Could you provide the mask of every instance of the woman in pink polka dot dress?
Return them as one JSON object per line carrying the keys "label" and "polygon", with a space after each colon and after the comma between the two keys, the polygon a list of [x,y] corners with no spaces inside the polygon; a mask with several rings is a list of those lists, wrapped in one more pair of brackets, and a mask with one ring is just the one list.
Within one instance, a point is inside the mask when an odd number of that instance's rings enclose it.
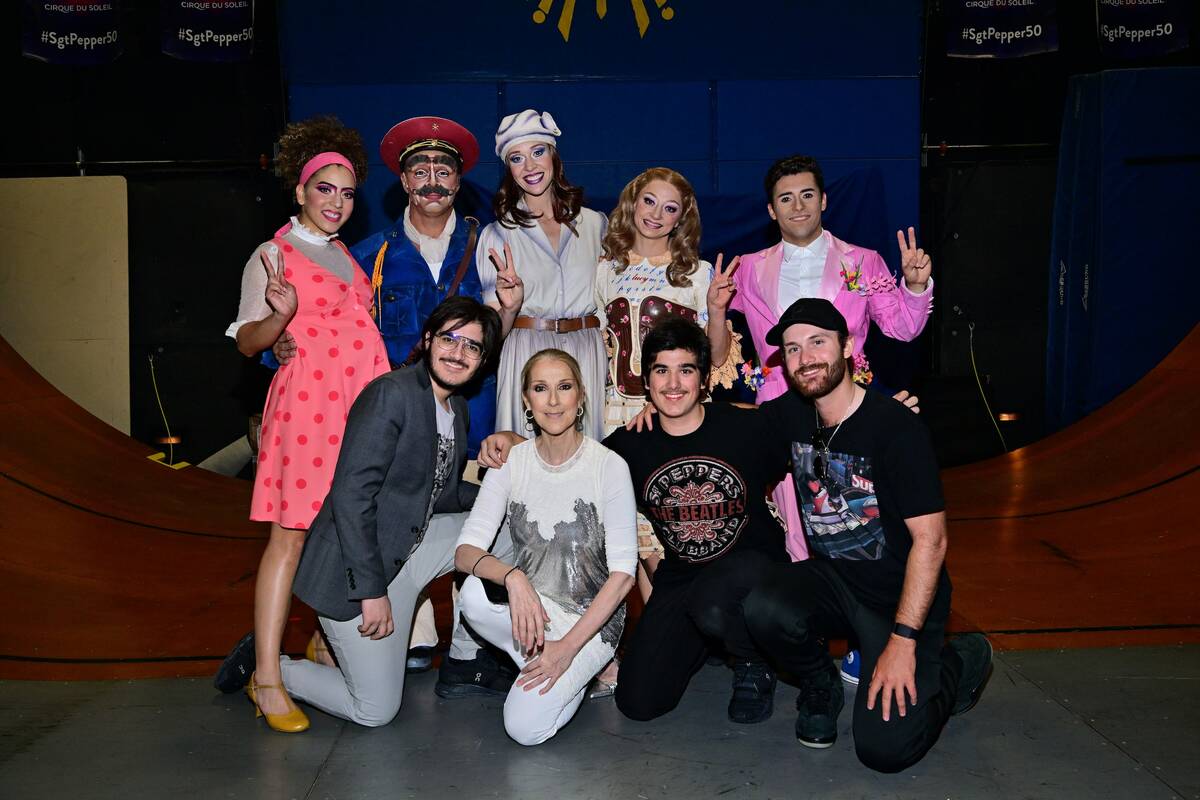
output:
{"label": "woman in pink polka dot dress", "polygon": [[269,241],[259,246],[244,269],[239,317],[227,333],[236,339],[240,351],[250,357],[270,348],[285,329],[296,339],[297,355],[275,373],[265,404],[250,519],[271,523],[270,538],[259,567],[255,601],[255,647],[257,670],[246,690],[273,729],[289,732],[306,730],[308,721],[283,690],[278,659],[295,573],[307,530],[325,498],[331,484],[349,408],[366,383],[390,369],[384,344],[370,313],[372,294],[369,280],[335,235],[352,213],[357,183],[365,177],[366,159],[358,134],[330,118],[318,118],[289,126],[281,140],[278,164],[294,189],[299,212]]}

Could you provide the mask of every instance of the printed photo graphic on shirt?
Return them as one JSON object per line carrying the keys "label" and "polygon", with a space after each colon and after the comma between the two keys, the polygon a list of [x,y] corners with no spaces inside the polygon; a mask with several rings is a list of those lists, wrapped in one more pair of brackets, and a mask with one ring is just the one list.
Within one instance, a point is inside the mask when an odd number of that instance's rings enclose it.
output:
{"label": "printed photo graphic on shirt", "polygon": [[[426,524],[432,517],[434,508],[449,479],[454,460],[455,446],[455,438],[439,434],[437,438],[437,452],[432,490],[426,512]],[[420,544],[423,537],[423,532],[413,547],[413,551]]]}
{"label": "printed photo graphic on shirt", "polygon": [[885,537],[872,477],[871,458],[816,449],[811,444],[792,442],[793,476],[810,551],[831,558],[850,560],[878,560],[883,556]]}
{"label": "printed photo graphic on shirt", "polygon": [[666,548],[684,561],[696,563],[708,561],[718,557],[736,541],[748,520],[745,479],[730,465],[719,459],[697,456],[686,456],[668,462],[650,475],[645,484],[642,493],[646,514]]}

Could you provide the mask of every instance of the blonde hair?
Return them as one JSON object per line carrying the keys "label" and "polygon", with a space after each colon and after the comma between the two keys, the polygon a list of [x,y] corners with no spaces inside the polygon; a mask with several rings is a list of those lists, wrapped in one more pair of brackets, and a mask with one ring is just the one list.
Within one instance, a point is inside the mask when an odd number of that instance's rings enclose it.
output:
{"label": "blonde hair", "polygon": [[610,215],[609,224],[603,243],[604,257],[616,263],[615,272],[620,275],[628,266],[628,254],[635,240],[634,211],[638,199],[649,184],[656,180],[665,181],[679,192],[681,199],[681,214],[677,226],[669,235],[669,245],[672,262],[667,268],[668,283],[676,287],[692,286],[690,276],[699,266],[698,247],[701,234],[701,223],[693,187],[680,173],[665,167],[655,167],[645,171],[628,183],[621,192],[617,206]]}
{"label": "blonde hair", "polygon": [[538,362],[549,359],[556,360],[566,365],[579,391],[579,404],[585,413],[578,419],[578,423],[586,419],[588,411],[587,406],[587,399],[581,369],[575,358],[565,351],[555,348],[548,348],[537,352],[529,358],[522,369],[521,378],[521,392],[524,399],[529,389],[532,376],[532,371]]}

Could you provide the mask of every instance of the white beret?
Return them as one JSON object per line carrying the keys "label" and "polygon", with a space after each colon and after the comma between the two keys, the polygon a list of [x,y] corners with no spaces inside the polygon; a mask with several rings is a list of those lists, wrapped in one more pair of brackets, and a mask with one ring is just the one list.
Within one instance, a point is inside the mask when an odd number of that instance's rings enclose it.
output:
{"label": "white beret", "polygon": [[496,145],[495,150],[497,156],[503,159],[512,147],[520,143],[533,141],[556,145],[556,137],[562,134],[549,112],[537,112],[531,108],[517,113],[511,114],[503,118],[495,136]]}

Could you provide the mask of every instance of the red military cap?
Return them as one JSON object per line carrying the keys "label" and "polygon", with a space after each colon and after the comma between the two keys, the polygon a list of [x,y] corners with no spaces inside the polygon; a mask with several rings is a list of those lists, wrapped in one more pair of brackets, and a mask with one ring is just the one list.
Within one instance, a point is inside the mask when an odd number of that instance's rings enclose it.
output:
{"label": "red military cap", "polygon": [[449,119],[431,116],[422,116],[408,119],[394,125],[384,137],[380,145],[380,151],[384,164],[398,175],[402,174],[402,165],[407,156],[413,152],[430,149],[442,151],[457,158],[461,165],[461,173],[466,173],[478,162],[479,146],[475,137],[463,126]]}

